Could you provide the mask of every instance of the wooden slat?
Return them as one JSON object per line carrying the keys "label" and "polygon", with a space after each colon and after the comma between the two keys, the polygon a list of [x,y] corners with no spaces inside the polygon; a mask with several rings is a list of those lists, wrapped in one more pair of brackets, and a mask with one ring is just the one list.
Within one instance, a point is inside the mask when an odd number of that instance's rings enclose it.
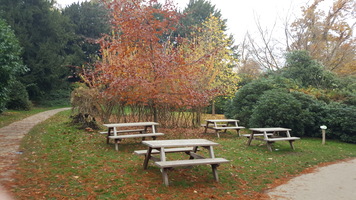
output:
{"label": "wooden slat", "polygon": [[229,129],[235,130],[239,129],[243,129],[246,128],[241,126],[239,127],[214,127],[213,129],[219,130],[223,130],[227,129],[231,130]]}
{"label": "wooden slat", "polygon": [[162,133],[148,133],[144,134],[136,134],[126,135],[112,136],[108,136],[108,138],[113,139],[117,139],[132,138],[139,138],[146,137],[161,136],[165,134]]}
{"label": "wooden slat", "polygon": [[[188,147],[186,148],[169,148],[165,149],[165,153],[183,152],[186,152],[193,151],[193,148],[192,147]],[[138,155],[143,155],[147,153],[147,150],[135,150],[134,153]],[[161,152],[157,151],[159,150],[153,149],[151,153],[152,154],[158,154]]]}
{"label": "wooden slat", "polygon": [[[243,134],[240,136],[249,137],[252,135],[250,134]],[[255,137],[256,136],[264,136],[264,134],[254,134],[253,136]],[[271,133],[266,134],[269,136],[270,136],[274,135]]]}
{"label": "wooden slat", "polygon": [[266,141],[291,141],[301,139],[298,137],[282,137],[280,138],[275,138],[263,139]]}
{"label": "wooden slat", "polygon": [[202,159],[184,160],[166,161],[155,162],[156,165],[161,168],[178,167],[189,166],[198,165],[213,164],[217,164],[230,162],[230,161],[223,158],[208,158],[206,159]]}
{"label": "wooden slat", "polygon": [[195,159],[203,159],[206,158],[193,152],[190,152],[190,156],[191,156]]}

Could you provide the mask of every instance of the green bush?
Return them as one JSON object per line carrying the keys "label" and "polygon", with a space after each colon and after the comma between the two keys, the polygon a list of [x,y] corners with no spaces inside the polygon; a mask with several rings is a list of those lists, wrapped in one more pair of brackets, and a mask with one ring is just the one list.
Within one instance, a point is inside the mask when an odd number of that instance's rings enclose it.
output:
{"label": "green bush", "polygon": [[226,110],[225,114],[226,118],[231,118],[240,120],[241,124],[247,126],[251,117],[253,113],[253,110],[257,103],[261,95],[266,91],[278,88],[294,88],[295,86],[291,80],[281,77],[274,77],[270,78],[258,79],[249,83],[240,89],[236,94],[233,100],[226,104]]}
{"label": "green bush", "polygon": [[302,109],[302,105],[293,95],[289,93],[285,90],[277,89],[265,91],[259,99],[254,109],[249,122],[249,127],[282,127],[291,128],[293,131],[293,135],[300,136],[304,134],[304,122],[300,119],[306,115]]}
{"label": "green bush", "polygon": [[356,128],[355,124],[356,120],[356,106],[349,106],[344,104],[336,103],[331,103],[326,106],[324,114],[325,116],[324,122],[327,127],[328,127],[327,132],[327,137],[330,138],[335,139],[339,139],[342,141],[352,143],[356,143]]}
{"label": "green bush", "polygon": [[31,106],[31,102],[29,100],[28,94],[24,85],[18,81],[13,81],[9,86],[9,101],[8,101],[6,106],[8,109],[19,110],[30,110]]}
{"label": "green bush", "polygon": [[322,101],[318,101],[315,97],[299,92],[291,92],[291,94],[301,105],[301,111],[298,116],[299,116],[297,120],[301,122],[303,124],[300,131],[300,135],[309,136],[313,137],[320,136],[320,126],[323,125],[324,121],[325,113],[325,109],[326,103]]}

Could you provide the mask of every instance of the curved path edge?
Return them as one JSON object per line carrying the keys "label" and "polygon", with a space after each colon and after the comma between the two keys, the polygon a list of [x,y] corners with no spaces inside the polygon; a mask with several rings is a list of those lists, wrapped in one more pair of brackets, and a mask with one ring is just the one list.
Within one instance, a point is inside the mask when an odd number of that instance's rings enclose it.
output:
{"label": "curved path edge", "polygon": [[275,200],[345,200],[352,200],[356,199],[356,158],[351,158],[353,159],[349,159],[325,166],[316,168],[313,172],[301,175],[294,178],[290,180],[286,183],[266,192],[270,199]]}
{"label": "curved path edge", "polygon": [[59,112],[71,109],[72,108],[62,108],[58,109],[55,109],[42,112],[31,116],[19,121],[13,123],[0,129],[0,200],[12,200],[13,198],[5,191],[4,187],[1,186],[2,182],[7,181],[11,181],[11,175],[15,171],[11,170],[12,166],[16,165],[16,160],[18,156],[21,152],[19,149],[21,139],[36,125],[41,122],[42,122],[51,117]]}

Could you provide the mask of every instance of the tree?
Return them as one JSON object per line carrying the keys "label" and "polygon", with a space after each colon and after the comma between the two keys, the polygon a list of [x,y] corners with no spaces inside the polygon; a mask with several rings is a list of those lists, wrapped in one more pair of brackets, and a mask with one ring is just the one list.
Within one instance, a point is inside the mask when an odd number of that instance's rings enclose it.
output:
{"label": "tree", "polygon": [[42,100],[49,97],[52,92],[62,89],[68,90],[68,85],[67,79],[69,72],[66,61],[66,50],[68,43],[73,36],[73,32],[68,19],[62,16],[59,10],[55,9],[50,1],[44,0],[21,1],[19,0],[0,0],[0,6],[1,14],[8,23],[14,30],[17,37],[24,50],[22,56],[24,62],[30,70],[20,77],[17,78],[25,85],[31,100]]}
{"label": "tree", "polygon": [[[223,45],[216,46],[215,49],[209,47],[208,51],[202,54],[204,48],[209,46],[202,44],[198,46],[198,42],[206,42],[202,38],[193,42],[181,37],[171,38],[179,20],[179,14],[169,2],[161,6],[157,6],[156,1],[152,0],[143,1],[139,0],[114,1],[107,3],[112,12],[112,34],[104,37],[100,40],[102,59],[96,66],[94,74],[88,74],[86,78],[87,84],[102,90],[102,97],[110,100],[114,99],[119,102],[121,106],[143,106],[152,111],[153,120],[158,121],[158,117],[165,115],[157,113],[169,109],[192,109],[206,106],[212,98],[221,92],[222,83],[218,85],[209,85],[215,81],[218,73],[224,74],[221,66],[224,58],[223,54],[228,52]],[[212,36],[208,41],[226,44],[227,41],[220,41]],[[213,75],[211,83],[204,77]],[[207,72],[207,67],[215,73]],[[206,33],[198,36],[210,36]],[[214,67],[220,70],[215,71]]]}
{"label": "tree", "polygon": [[352,0],[338,0],[334,1],[333,5],[326,14],[323,10],[317,8],[323,0],[315,0],[311,5],[302,9],[303,13],[302,17],[291,24],[291,29],[288,33],[291,40],[291,45],[288,47],[291,51],[296,50],[305,50],[310,52],[311,56],[321,62],[327,69],[340,74],[356,74],[356,40],[352,33],[355,26],[355,22],[349,18],[354,19],[353,13],[356,3]]}
{"label": "tree", "polygon": [[180,20],[180,25],[177,30],[175,34],[178,36],[185,37],[190,37],[190,33],[195,32],[195,29],[199,29],[206,20],[212,16],[217,17],[215,18],[219,19],[220,25],[220,29],[224,31],[226,31],[226,19],[222,19],[222,16],[220,10],[217,10],[214,5],[212,5],[210,1],[202,0],[190,0],[187,6],[184,10],[183,12],[183,16]]}
{"label": "tree", "polygon": [[79,66],[86,63],[94,62],[99,54],[100,45],[94,42],[102,36],[102,34],[109,32],[109,25],[108,12],[103,3],[95,3],[91,1],[90,2],[74,3],[67,7],[62,11],[62,15],[69,18],[71,22],[74,26],[75,37],[73,37],[68,49],[67,52],[72,55],[70,63],[75,66]]}
{"label": "tree", "polygon": [[23,64],[20,56],[22,50],[16,37],[13,30],[8,26],[4,20],[0,18],[0,75],[1,73],[0,80],[0,114],[4,111],[6,104],[9,100],[10,86],[15,81],[15,77],[20,74],[26,72],[27,68]]}
{"label": "tree", "polygon": [[294,80],[301,86],[305,88],[309,87],[324,88],[331,88],[333,81],[333,76],[330,76],[328,72],[325,70],[323,65],[312,58],[307,51],[296,51],[286,54],[286,66],[282,70],[282,75],[287,78]]}

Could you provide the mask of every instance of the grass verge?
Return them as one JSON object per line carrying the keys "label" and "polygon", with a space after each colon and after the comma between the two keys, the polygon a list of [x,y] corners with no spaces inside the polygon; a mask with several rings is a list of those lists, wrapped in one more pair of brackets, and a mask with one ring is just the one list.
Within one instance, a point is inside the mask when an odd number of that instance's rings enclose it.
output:
{"label": "grass verge", "polygon": [[[204,138],[220,143],[214,150],[217,157],[221,157],[231,160],[230,163],[219,166],[220,183],[214,183],[210,166],[198,166],[190,168],[178,168],[169,172],[170,187],[166,187],[162,184],[161,171],[150,162],[147,170],[143,170],[142,166],[144,157],[133,154],[133,150],[146,149],[140,143],[140,139],[125,139],[119,147],[119,151],[115,151],[113,144],[106,144],[104,135],[93,132],[80,131],[70,126],[68,117],[71,111],[66,111],[60,113],[34,128],[22,141],[21,148],[24,153],[21,157],[15,178],[15,183],[12,187],[12,191],[17,199],[188,199],[260,199],[264,197],[262,193],[275,180],[293,176],[310,167],[326,162],[330,162],[345,158],[356,157],[356,145],[348,144],[335,141],[327,141],[327,145],[321,145],[321,140],[305,138],[295,142],[296,151],[291,149],[288,142],[279,142],[274,145],[275,152],[269,152],[263,142],[253,141],[251,146],[246,146],[247,138],[240,138],[234,133],[221,134],[220,140],[214,133],[203,134],[203,129],[159,129],[166,135],[160,139],[197,138]],[[174,156],[185,156],[183,155],[171,154]]]}

